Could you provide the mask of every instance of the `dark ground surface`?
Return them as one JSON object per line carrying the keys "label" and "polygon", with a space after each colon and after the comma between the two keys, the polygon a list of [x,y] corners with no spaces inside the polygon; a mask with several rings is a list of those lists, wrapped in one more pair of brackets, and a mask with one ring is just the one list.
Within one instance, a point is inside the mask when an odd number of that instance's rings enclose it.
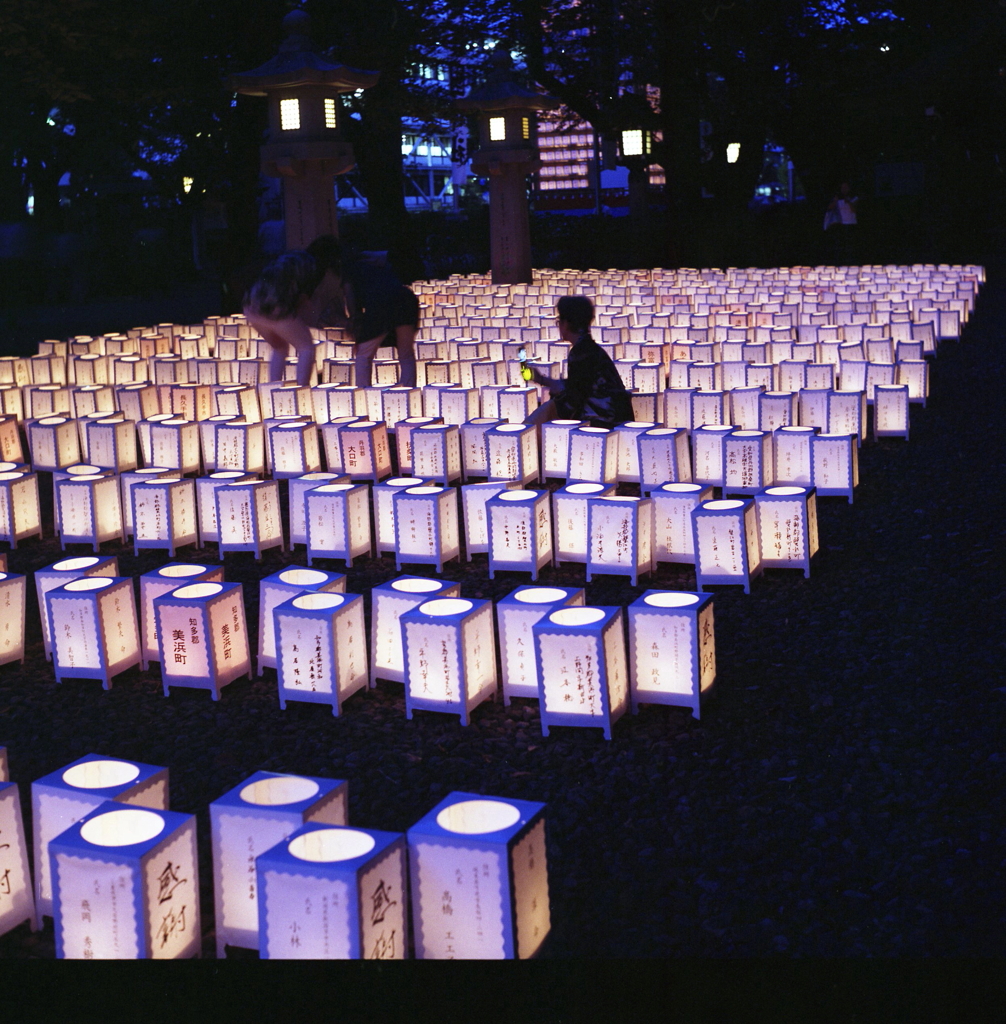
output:
{"label": "dark ground surface", "polygon": [[[401,686],[386,683],[350,699],[337,719],[326,706],[294,703],[279,711],[274,673],[228,685],[216,704],[206,691],[177,689],[164,699],[157,670],[125,672],[106,694],[95,681],[70,680],[58,686],[43,653],[33,586],[29,587],[27,663],[0,668],[0,743],[6,743],[28,817],[29,782],[91,751],[170,766],[171,807],[198,815],[206,957],[214,954],[207,804],[257,769],[348,778],[352,824],[403,832],[447,793],[456,789],[546,801],[552,928],[541,957],[748,957],[1003,956],[1006,952],[1006,813],[1000,792],[1006,768],[1003,541],[1003,408],[1006,289],[995,280],[985,288],[962,343],[944,343],[934,363],[929,407],[912,406],[912,439],[864,444],[856,502],[819,498],[821,549],[808,581],[798,571],[768,571],[745,597],[739,588],[718,588],[715,601],[718,680],[699,724],[683,710],[650,706],[620,720],[609,743],[598,729],[555,728],[543,739],[535,700],[481,705],[465,729],[454,716],[420,712],[407,722]],[[586,588],[589,604],[625,604],[649,587],[693,589],[691,569],[664,565],[636,589],[615,577],[598,577]],[[228,555],[227,579],[242,582],[254,640],[258,579],[288,564],[305,564],[302,547],[294,554]],[[498,598],[528,578],[506,572],[489,582],[485,555],[444,569],[468,597]],[[0,939],[0,959],[53,957],[52,924],[36,936],[23,926]],[[31,572],[61,556],[50,529],[44,542],[29,540],[10,556],[11,572]],[[349,573],[349,591],[359,592],[396,575],[392,558],[361,560]],[[139,575],[168,559],[106,544],[124,574]],[[543,570],[540,582],[584,585],[582,566]]]}

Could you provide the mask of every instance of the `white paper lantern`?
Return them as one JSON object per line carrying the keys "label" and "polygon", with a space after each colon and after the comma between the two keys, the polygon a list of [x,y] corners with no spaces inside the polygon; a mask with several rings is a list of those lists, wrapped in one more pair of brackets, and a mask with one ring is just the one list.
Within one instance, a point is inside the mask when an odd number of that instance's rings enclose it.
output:
{"label": "white paper lantern", "polygon": [[213,863],[217,957],[224,957],[226,945],[255,949],[259,947],[259,893],[255,859],[308,822],[330,825],[344,825],[347,820],[348,783],[343,780],[280,774],[258,771],[210,804],[211,840]]}
{"label": "white paper lantern", "polygon": [[745,385],[749,387],[761,386],[767,391],[775,390],[778,384],[776,367],[772,363],[756,362],[749,362],[747,365]]}
{"label": "white paper lantern", "polygon": [[421,390],[423,403],[422,414],[427,417],[442,418],[441,407],[441,396],[446,391],[452,390],[456,385],[448,380],[438,382],[428,382]]}
{"label": "white paper lantern", "polygon": [[506,422],[514,424],[523,424],[525,420],[538,406],[538,392],[536,387],[509,387],[499,393],[499,416]]}
{"label": "white paper lantern", "polygon": [[472,363],[472,385],[484,393],[485,388],[497,386],[501,388],[506,386],[507,372],[505,365],[498,361],[489,360]]}
{"label": "white paper lantern", "polygon": [[269,460],[273,476],[277,479],[284,479],[320,471],[321,465],[318,432],[316,425],[312,422],[295,421],[289,422],[266,421],[266,432],[270,455]]}
{"label": "white paper lantern", "polygon": [[21,471],[0,469],[0,539],[9,541],[12,549],[16,549],[18,541],[33,536],[43,537],[43,532],[40,517],[40,511],[37,474]]}
{"label": "white paper lantern", "polygon": [[188,382],[188,364],[173,354],[161,353],[153,356],[150,360],[150,367],[154,384],[161,386]]}
{"label": "white paper lantern", "polygon": [[293,383],[283,383],[264,392],[261,384],[259,388],[260,404],[265,418],[277,418],[283,416],[307,416],[313,418],[314,410],[311,388]]}
{"label": "white paper lantern", "polygon": [[713,498],[712,486],[690,483],[669,483],[651,489],[650,495],[653,505],[653,563],[665,562],[695,564],[694,534],[692,524],[692,512],[700,504]]}
{"label": "white paper lantern", "polygon": [[535,955],[551,929],[545,839],[545,804],[462,792],[453,792],[408,831],[413,926],[418,959],[526,959]]}
{"label": "white paper lantern", "polygon": [[[25,613],[27,584],[26,577],[22,575],[11,574],[6,571],[6,559],[0,573],[0,665],[19,660],[23,666],[25,655]],[[5,759],[0,766],[0,782],[8,781],[2,771],[5,766]],[[0,921],[3,912],[0,906]]]}
{"label": "white paper lantern", "polygon": [[462,477],[460,432],[457,425],[446,423],[420,425],[412,434],[412,459],[413,473],[418,477],[441,483],[446,487]]}
{"label": "white paper lantern", "polygon": [[667,482],[687,482],[691,480],[691,458],[688,431],[683,428],[656,427],[639,432],[635,438],[639,468],[639,479],[641,492],[644,496],[650,494],[655,487]]}
{"label": "white paper lantern", "polygon": [[27,422],[27,431],[33,469],[51,471],[60,469],[80,461],[80,448],[78,432],[74,421],[62,416],[54,415]]}
{"label": "white paper lantern", "polygon": [[548,490],[532,490],[514,489],[504,491],[487,500],[489,547],[489,575],[492,580],[497,570],[530,571],[532,580],[537,580],[540,568],[554,561],[553,533],[549,494]]}
{"label": "white paper lantern", "polygon": [[762,568],[798,568],[803,570],[805,578],[810,577],[810,561],[819,548],[816,500],[814,488],[794,486],[777,486],[769,488],[755,496],[759,528]]}
{"label": "white paper lantern", "polygon": [[28,419],[38,419],[59,416],[69,417],[71,413],[70,389],[63,385],[40,385],[23,388],[23,406],[24,416]]}
{"label": "white paper lantern", "polygon": [[664,392],[663,401],[663,417],[664,425],[671,428],[680,428],[691,429],[691,398],[696,389],[671,387]]}
{"label": "white paper lantern", "polygon": [[213,413],[212,391],[210,385],[192,382],[173,385],[170,389],[170,410],[176,417],[190,421],[200,421],[208,419]]}
{"label": "white paper lantern", "polygon": [[228,483],[214,491],[217,510],[217,528],[220,557],[229,551],[251,551],[259,561],[262,551],[276,547],[285,551],[280,506],[279,483],[275,480],[265,481],[253,480]]}
{"label": "white paper lantern", "polygon": [[275,627],[273,612],[278,605],[303,594],[316,593],[346,593],[346,575],[315,569],[293,566],[261,579],[259,587],[258,671],[260,677],[265,667],[277,668],[277,653]]}
{"label": "white paper lantern", "polygon": [[[217,458],[217,435],[220,428],[227,423],[243,422],[238,416],[231,414],[226,415],[215,415],[199,423],[200,442],[203,456],[203,464],[206,472],[211,472],[219,468],[243,469],[245,467],[236,465],[222,467],[218,467]],[[242,439],[238,433],[234,439],[239,446]]]}
{"label": "white paper lantern", "polygon": [[724,438],[724,476],[723,493],[752,495],[774,483],[773,434],[757,430],[735,430]]}
{"label": "white paper lantern", "polygon": [[921,403],[925,407],[929,392],[929,363],[922,359],[899,359],[897,366],[896,383],[907,385],[909,389],[909,401]]}
{"label": "white paper lantern", "polygon": [[399,475],[411,475],[413,471],[412,446],[412,435],[420,426],[438,422],[434,417],[410,417],[399,421],[395,428],[396,447],[398,468]]}
{"label": "white paper lantern", "polygon": [[614,495],[615,484],[585,483],[571,483],[552,492],[553,518],[555,533],[555,564],[566,562],[586,563],[588,542],[588,500],[594,497]]}
{"label": "white paper lantern", "polygon": [[702,502],[692,513],[696,559],[695,570],[698,590],[702,592],[707,585],[735,584],[743,586],[745,593],[749,595],[751,581],[762,572],[756,508],[753,499],[728,499]]}
{"label": "white paper lantern", "polygon": [[195,479],[200,539],[202,544],[219,541],[216,495],[217,490],[232,483],[252,481],[258,479],[255,475],[233,470],[223,470]]}
{"label": "white paper lantern", "polygon": [[130,493],[132,507],[134,555],[142,548],[168,548],[170,557],[174,558],[176,548],[191,544],[200,545],[197,516],[195,481],[174,476],[169,476],[133,484]]}
{"label": "white paper lantern", "polygon": [[219,415],[234,415],[242,417],[247,423],[258,423],[262,421],[261,409],[256,390],[248,385],[238,384],[236,385],[222,386],[214,389],[215,412]]}
{"label": "white paper lantern", "polygon": [[133,421],[105,417],[87,422],[86,430],[88,461],[93,465],[119,473],[137,468],[137,434]]}
{"label": "white paper lantern", "polygon": [[406,717],[411,719],[416,708],[460,715],[462,725],[468,725],[471,711],[483,701],[495,697],[497,687],[495,635],[491,601],[436,597],[402,614],[400,618],[404,648]]}
{"label": "white paper lantern", "polygon": [[[124,544],[125,536],[118,479],[112,474],[95,473],[70,477],[53,482],[58,494],[58,512],[61,547],[65,551],[67,543],[90,543],[96,553],[102,542],[117,539]],[[0,490],[2,485],[4,474],[0,474]],[[37,503],[37,482],[34,499]]]}
{"label": "white paper lantern", "polygon": [[312,389],[312,393],[315,421],[320,424],[326,423],[349,416],[366,416],[366,399],[363,391],[350,384],[326,383]]}
{"label": "white paper lantern", "polygon": [[472,556],[476,553],[488,553],[490,549],[489,540],[489,523],[486,503],[504,491],[518,489],[521,485],[515,481],[491,481],[477,484],[466,484],[461,487],[461,497],[465,534],[465,545],[467,561],[472,561]]}
{"label": "white paper lantern", "polygon": [[23,464],[27,462],[21,440],[17,419],[12,416],[1,416],[0,421],[0,458],[5,462],[12,462],[16,464]]}
{"label": "white paper lantern", "polygon": [[714,684],[716,674],[713,599],[712,595],[656,590],[648,590],[628,606],[630,685],[632,712],[637,713],[640,704],[660,704],[690,708],[694,717],[699,720],[701,697]]}
{"label": "white paper lantern", "polygon": [[779,391],[798,392],[808,386],[807,379],[808,375],[806,362],[790,359],[778,360]]}
{"label": "white paper lantern", "polygon": [[32,888],[18,786],[8,781],[5,773],[0,780],[0,849],[0,937],[28,920],[31,931],[37,930],[40,925],[32,893]]}
{"label": "white paper lantern", "polygon": [[440,394],[439,415],[446,423],[459,426],[479,416],[481,407],[480,395],[478,389],[471,387],[463,387],[455,385],[450,388],[442,390]]}
{"label": "white paper lantern", "polygon": [[529,483],[538,482],[540,477],[538,451],[537,428],[533,425],[502,423],[487,430],[485,434],[488,466],[488,479],[493,480],[516,480],[525,486]]}
{"label": "white paper lantern", "polygon": [[705,425],[718,425],[726,422],[728,405],[728,397],[725,392],[718,390],[698,390],[692,392],[690,400],[690,427],[693,432],[697,427]]}
{"label": "white paper lantern", "polygon": [[760,420],[759,413],[760,396],[764,393],[764,389],[760,387],[737,387],[729,393],[730,403],[729,407],[730,417],[730,422],[743,429],[758,429]]}
{"label": "white paper lantern", "polygon": [[645,422],[632,420],[621,424],[615,427],[616,442],[618,454],[617,471],[618,482],[640,482],[640,473],[639,452],[637,442],[638,438],[649,430],[656,428],[658,424],[654,422]]}
{"label": "white paper lantern", "polygon": [[368,684],[367,651],[362,596],[328,592],[314,592],[298,595],[276,606],[273,612],[280,708],[285,709],[288,700],[330,704],[334,715],[340,715],[343,701]]}
{"label": "white paper lantern", "polygon": [[307,544],[307,527],[305,495],[307,491],[324,484],[351,483],[348,476],[330,472],[306,474],[288,479],[288,524],[291,550],[298,544]]}
{"label": "white paper lantern", "polygon": [[[496,418],[477,417],[466,422],[460,426],[463,473],[463,479],[466,481],[472,477],[488,477],[489,469],[486,433],[504,421]],[[401,464],[401,442],[399,442],[399,455]]]}
{"label": "white paper lantern", "polygon": [[855,488],[858,484],[858,448],[855,435],[827,433],[815,435],[811,440],[812,469],[812,483],[818,496],[846,496],[849,504],[853,503]]}
{"label": "white paper lantern", "polygon": [[731,425],[704,425],[692,432],[692,480],[696,483],[723,487],[726,467],[725,460],[725,449],[726,439],[736,428]]}
{"label": "white paper lantern", "polygon": [[454,487],[418,486],[397,490],[393,496],[396,537],[396,568],[400,570],[403,564],[434,564],[441,573],[445,562],[460,557],[460,541],[458,517],[457,492]]}
{"label": "white paper lantern", "polygon": [[353,559],[360,555],[373,556],[368,487],[364,484],[324,484],[305,492],[305,512],[308,526],[307,559],[309,566],[313,564],[313,559],[319,557],[342,559],[351,568]]}
{"label": "white paper lantern", "polygon": [[408,418],[421,416],[423,412],[422,399],[422,392],[419,388],[403,386],[397,386],[381,390],[381,417],[389,430],[393,430],[400,421]]}
{"label": "white paper lantern", "polygon": [[421,478],[408,476],[410,477],[392,477],[373,485],[372,495],[377,555],[396,550],[396,520],[393,497],[395,493],[406,488],[426,485],[431,482]]}
{"label": "white paper lantern", "polygon": [[150,455],[144,459],[148,465],[163,466],[176,470],[182,475],[199,472],[200,464],[199,429],[196,422],[170,417],[166,419],[156,420],[152,419],[150,423]]}
{"label": "white paper lantern", "polygon": [[183,585],[198,582],[224,582],[224,572],[222,567],[190,563],[164,565],[139,577],[140,597],[140,622],[141,668],[146,672],[150,662],[160,660],[160,648],[153,602],[157,598]]}
{"label": "white paper lantern", "polygon": [[816,428],[809,426],[786,426],[778,429],[773,433],[775,474],[776,484],[784,485],[809,486],[812,478],[811,440],[817,432]]}
{"label": "white paper lantern", "polygon": [[616,483],[618,475],[618,434],[605,428],[582,426],[570,432],[569,472],[568,482]]}
{"label": "white paper lantern", "polygon": [[70,393],[71,412],[74,418],[79,418],[87,414],[101,411],[109,415],[115,412],[114,388],[108,384],[90,384],[73,388]]}
{"label": "white paper lantern", "polygon": [[110,577],[118,577],[118,565],[116,556],[85,556],[64,559],[38,570],[34,573],[38,606],[40,613],[46,659],[51,659],[51,640],[48,617],[46,610],[45,594],[50,590],[72,580],[93,576]]}
{"label": "white paper lantern", "polygon": [[358,420],[343,427],[339,432],[343,471],[354,481],[370,480],[376,482],[392,474],[387,428],[384,423],[371,420]]}
{"label": "white paper lantern", "polygon": [[612,726],[626,711],[629,701],[629,682],[623,626],[623,610],[619,607],[572,607],[551,612],[532,627],[541,670],[539,707],[543,735],[547,736],[552,726],[601,727],[605,737],[610,740]]}
{"label": "white paper lantern", "polygon": [[251,678],[252,672],[241,583],[198,582],[181,586],[153,600],[153,606],[159,644],[163,692],[168,697],[170,685],[209,689],[214,700],[219,700],[220,689],[243,674]]}
{"label": "white paper lantern", "polygon": [[556,478],[565,480],[568,476],[570,435],[571,431],[587,424],[581,420],[560,420],[545,421],[541,426],[542,479]]}
{"label": "white paper lantern", "polygon": [[0,385],[0,411],[5,416],[11,416],[19,423],[25,420],[24,402],[21,389],[13,385]]}
{"label": "white paper lantern", "polygon": [[759,430],[771,432],[782,426],[798,424],[798,394],[788,391],[774,391],[768,390],[761,395],[759,401]]}
{"label": "white paper lantern", "polygon": [[111,689],[111,678],[141,662],[138,624],[132,578],[92,576],[73,580],[45,592],[45,607],[52,643],[53,665],[57,683],[66,677],[100,679],[105,690]]}
{"label": "white paper lantern", "polygon": [[159,395],[156,387],[143,383],[139,383],[116,387],[115,392],[117,406],[127,419],[137,422],[147,420],[152,416],[160,412],[160,406]]}
{"label": "white paper lantern", "polygon": [[799,425],[815,427],[822,430],[826,430],[828,421],[828,400],[832,393],[831,389],[807,389],[799,392]]}
{"label": "white paper lantern", "polygon": [[828,399],[828,424],[825,433],[834,434],[854,434],[859,448],[865,435],[867,419],[867,405],[865,393],[861,391],[856,392],[832,392]]}
{"label": "white paper lantern", "polygon": [[901,437],[907,440],[909,435],[909,386],[905,384],[893,384],[877,385],[874,391],[874,440],[885,437]]}
{"label": "white paper lantern", "polygon": [[629,575],[633,586],[637,585],[638,575],[651,572],[653,568],[652,552],[653,510],[649,498],[611,496],[591,497],[587,500],[588,519],[588,544],[586,564],[586,580],[591,583],[593,574]]}

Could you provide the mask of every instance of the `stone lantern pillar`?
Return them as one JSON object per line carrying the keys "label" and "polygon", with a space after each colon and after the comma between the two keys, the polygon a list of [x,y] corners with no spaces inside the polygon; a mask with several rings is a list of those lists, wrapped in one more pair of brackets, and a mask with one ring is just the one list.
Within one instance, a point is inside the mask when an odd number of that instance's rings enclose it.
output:
{"label": "stone lantern pillar", "polygon": [[530,236],[526,178],[540,167],[537,140],[537,111],[558,107],[559,101],[526,88],[517,80],[512,61],[504,50],[493,54],[494,66],[484,85],[472,89],[466,97],[455,102],[458,109],[479,111],[479,148],[472,159],[472,172],[489,177],[490,184],[490,236],[492,280],[494,284],[530,283],[532,279]]}
{"label": "stone lantern pillar", "polygon": [[356,166],[352,146],[342,138],[340,93],[368,88],[376,84],[380,72],[357,69],[333,62],[317,53],[307,33],[310,20],[305,12],[294,9],[282,20],[287,36],[274,57],[255,70],[230,76],[229,87],[238,93],[268,98],[269,130],[267,143],[261,147],[262,172],[282,179],[287,250],[303,249],[318,235],[338,233],[333,177],[347,172]]}

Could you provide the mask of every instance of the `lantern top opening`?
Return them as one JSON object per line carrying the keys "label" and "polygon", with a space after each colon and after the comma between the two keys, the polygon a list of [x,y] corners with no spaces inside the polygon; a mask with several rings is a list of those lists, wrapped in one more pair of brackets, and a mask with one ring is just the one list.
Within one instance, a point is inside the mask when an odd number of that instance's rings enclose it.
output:
{"label": "lantern top opening", "polygon": [[657,427],[646,431],[647,436],[662,436],[675,433],[678,428]]}
{"label": "lantern top opening", "polygon": [[725,500],[715,500],[704,503],[703,508],[713,510],[722,510],[735,509],[743,506],[744,502],[740,500],[731,499]]}
{"label": "lantern top opening", "polygon": [[575,426],[579,425],[582,421],[578,420],[566,419],[556,419],[549,422],[554,425],[566,425]]}
{"label": "lantern top opening", "polygon": [[485,799],[483,800],[468,800],[453,804],[439,812],[436,819],[437,825],[449,832],[466,835],[486,834],[503,830],[511,827],[520,820],[520,811],[514,805],[498,800]]}
{"label": "lantern top opening", "polygon": [[90,567],[98,563],[100,558],[93,556],[81,556],[62,560],[54,564],[51,569],[58,571],[74,571]]}
{"label": "lantern top opening", "polygon": [[610,429],[605,428],[586,426],[579,429],[583,432],[602,434],[610,433]]}
{"label": "lantern top opening", "polygon": [[800,433],[814,433],[815,428],[808,426],[785,426],[778,428],[782,431]]}
{"label": "lantern top opening", "polygon": [[245,475],[242,471],[231,470],[229,471],[218,471],[209,475],[213,479],[223,479],[232,480],[237,477]]}
{"label": "lantern top opening", "polygon": [[65,586],[65,590],[77,592],[93,591],[106,588],[115,581],[109,577],[86,577],[68,582]]}
{"label": "lantern top opening", "polygon": [[[478,417],[469,421],[470,423],[477,424],[490,423],[494,423],[499,422],[495,419],[490,417]],[[559,421],[552,421],[555,422],[561,422]]]}
{"label": "lantern top opening", "polygon": [[305,480],[328,479],[334,479],[339,475],[337,474],[325,472],[315,472],[304,474],[298,479]]}
{"label": "lantern top opening", "polygon": [[532,490],[509,490],[501,493],[497,496],[499,500],[514,502],[525,501],[536,498],[539,492]]}
{"label": "lantern top opening", "polygon": [[133,763],[111,759],[104,759],[84,762],[70,767],[62,775],[62,781],[71,787],[83,789],[104,789],[122,786],[134,781],[140,775],[140,768]]}
{"label": "lantern top opening", "polygon": [[292,603],[295,608],[307,610],[318,610],[339,607],[348,599],[341,594],[313,593],[299,596],[293,599]]}
{"label": "lantern top opening", "polygon": [[311,779],[293,775],[279,775],[259,780],[243,787],[238,796],[247,803],[263,806],[275,806],[302,802],[315,796],[320,790],[319,784]]}
{"label": "lantern top opening", "polygon": [[766,489],[764,493],[776,496],[792,496],[806,494],[808,489],[796,486],[778,486]]}
{"label": "lantern top opening", "polygon": [[326,828],[310,831],[298,836],[289,841],[287,849],[290,854],[300,860],[318,863],[330,863],[355,859],[368,853],[375,848],[376,840],[366,832],[349,828]]}
{"label": "lantern top opening", "polygon": [[[95,472],[97,473],[92,473],[74,476],[74,481],[91,481],[104,478],[102,472]],[[21,474],[13,474],[16,475],[23,475]]]}
{"label": "lantern top opening", "polygon": [[550,622],[562,626],[581,626],[593,624],[604,618],[606,613],[601,608],[579,607],[556,610],[548,617]]}
{"label": "lantern top opening", "polygon": [[59,425],[68,422],[67,417],[55,416],[41,418],[38,422],[43,425]]}
{"label": "lantern top opening", "polygon": [[650,606],[666,608],[691,606],[700,602],[702,598],[694,594],[675,592],[653,593],[644,597],[643,601]]}
{"label": "lantern top opening", "polygon": [[567,492],[579,494],[594,494],[599,492],[605,490],[605,485],[598,483],[576,483],[571,484],[566,487]]}
{"label": "lantern top opening", "polygon": [[154,811],[135,808],[127,808],[120,810],[110,811],[90,819],[83,824],[80,831],[81,838],[92,845],[104,847],[117,847],[130,846],[149,841],[163,832],[165,826],[164,819]]}
{"label": "lantern top opening", "polygon": [[9,462],[0,462],[0,472],[7,472],[14,469],[17,463]]}
{"label": "lantern top opening", "polygon": [[314,493],[338,493],[352,489],[353,485],[351,484],[328,484],[312,489]]}
{"label": "lantern top opening", "polygon": [[414,485],[419,478],[415,477],[392,477],[383,482],[387,485],[398,487],[406,487]]}
{"label": "lantern top opening", "polygon": [[195,564],[177,564],[163,566],[157,570],[159,575],[171,578],[178,577],[187,577],[195,575],[208,571],[209,567]]}
{"label": "lantern top opening", "polygon": [[499,432],[521,432],[527,429],[526,425],[522,423],[518,424],[510,423],[502,424],[497,428]]}
{"label": "lantern top opening", "polygon": [[444,490],[444,488],[433,486],[417,486],[407,488],[405,493],[421,495],[429,495],[439,493]]}
{"label": "lantern top opening", "polygon": [[0,474],[0,480],[15,480],[20,479],[26,475],[22,472],[5,472]]}
{"label": "lantern top opening", "polygon": [[459,598],[441,598],[425,602],[418,608],[421,613],[434,617],[445,617],[460,614],[471,610],[474,606],[472,601]]}
{"label": "lantern top opening", "polygon": [[563,600],[568,596],[563,589],[548,587],[536,587],[514,593],[514,599],[523,603],[536,604],[545,604]]}
{"label": "lantern top opening", "polygon": [[302,586],[318,585],[326,582],[330,576],[318,570],[301,568],[296,568],[283,571],[279,575],[279,579],[284,583]]}
{"label": "lantern top opening", "polygon": [[734,432],[734,437],[754,437],[763,436],[764,432],[752,429],[744,429],[735,431]]}
{"label": "lantern top opening", "polygon": [[390,585],[392,588],[401,592],[414,593],[430,593],[441,589],[441,582],[431,579],[409,578],[407,579],[400,579],[391,581]]}
{"label": "lantern top opening", "polygon": [[649,428],[657,426],[653,421],[628,421],[620,425],[624,427],[637,428]]}
{"label": "lantern top opening", "polygon": [[171,596],[183,599],[189,599],[209,597],[221,593],[224,588],[222,584],[216,583],[203,582],[180,587],[172,592]]}

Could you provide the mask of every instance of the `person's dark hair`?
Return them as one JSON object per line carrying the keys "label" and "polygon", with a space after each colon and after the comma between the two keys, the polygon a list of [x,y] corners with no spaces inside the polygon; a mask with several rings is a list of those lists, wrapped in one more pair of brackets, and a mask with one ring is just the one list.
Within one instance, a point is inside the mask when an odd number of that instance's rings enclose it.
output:
{"label": "person's dark hair", "polygon": [[558,299],[556,307],[558,317],[568,323],[573,329],[582,333],[588,330],[594,319],[594,308],[590,298],[580,295],[563,296]]}
{"label": "person's dark hair", "polygon": [[306,252],[316,261],[320,278],[328,269],[337,274],[341,274],[343,262],[341,245],[336,237],[332,235],[324,235],[316,238],[307,246]]}
{"label": "person's dark hair", "polygon": [[246,295],[244,305],[267,319],[284,319],[294,316],[301,296],[311,294],[317,284],[317,262],[304,252],[295,251],[285,254],[266,267]]}

